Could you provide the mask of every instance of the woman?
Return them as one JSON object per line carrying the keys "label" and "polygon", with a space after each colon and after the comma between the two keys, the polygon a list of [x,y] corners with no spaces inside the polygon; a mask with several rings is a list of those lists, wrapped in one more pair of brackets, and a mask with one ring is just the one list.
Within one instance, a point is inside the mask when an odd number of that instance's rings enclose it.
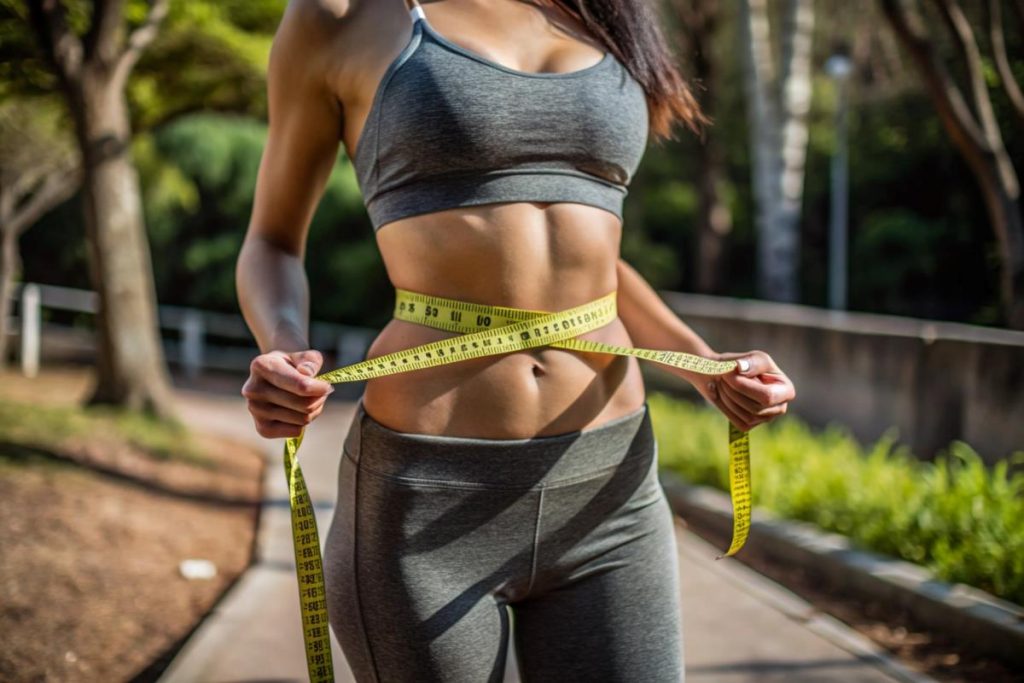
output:
{"label": "woman", "polygon": [[[716,359],[739,359],[737,372],[711,378],[673,368],[743,431],[783,414],[794,393],[792,384],[765,352],[716,353],[671,312],[639,274],[619,258],[623,196],[652,133],[664,139],[677,120],[696,130],[703,118],[676,70],[646,0],[407,0],[292,0],[274,39],[268,75],[270,133],[259,172],[251,224],[237,264],[240,305],[261,349],[242,390],[259,433],[266,438],[294,437],[321,413],[331,386],[317,377],[323,358],[308,343],[308,286],[303,265],[308,224],[342,143],[353,162],[389,278],[396,288],[463,301],[541,311],[563,311],[616,291],[617,318],[578,337],[623,346],[682,351]],[[637,358],[544,346],[369,379],[342,448],[338,500],[324,555],[330,621],[357,681],[501,681],[508,635],[513,632],[522,680],[675,681],[683,678],[678,576],[671,514],[656,476],[656,448]],[[372,343],[368,359],[458,334],[395,317]]]}

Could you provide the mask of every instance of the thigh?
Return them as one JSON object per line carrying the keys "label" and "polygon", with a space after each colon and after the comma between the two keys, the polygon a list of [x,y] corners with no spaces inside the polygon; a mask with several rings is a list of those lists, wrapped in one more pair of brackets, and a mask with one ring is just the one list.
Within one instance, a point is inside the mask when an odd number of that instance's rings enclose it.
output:
{"label": "thigh", "polygon": [[657,480],[656,462],[652,464],[626,504],[591,531],[563,560],[567,569],[564,578],[543,593],[521,603],[513,603],[513,635],[523,683],[545,683],[549,681],[677,683],[684,680],[682,620],[677,555],[672,512]]}
{"label": "thigh", "polygon": [[509,615],[500,589],[511,572],[527,563],[528,551],[518,556],[514,533],[498,533],[503,514],[514,514],[519,504],[532,509],[527,500],[518,504],[516,495],[444,485],[414,484],[381,477],[343,455],[339,477],[339,500],[325,546],[325,568],[330,622],[357,681],[376,683],[482,683],[503,680],[509,632]]}

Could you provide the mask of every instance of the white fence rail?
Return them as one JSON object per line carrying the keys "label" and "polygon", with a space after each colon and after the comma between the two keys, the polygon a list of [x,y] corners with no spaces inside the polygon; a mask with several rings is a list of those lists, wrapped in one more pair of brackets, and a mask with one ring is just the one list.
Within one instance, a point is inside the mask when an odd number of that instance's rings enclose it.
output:
{"label": "white fence rail", "polygon": [[[242,316],[169,305],[158,305],[159,328],[176,332],[178,338],[163,340],[167,361],[179,364],[187,376],[193,379],[205,369],[244,371],[259,350]],[[45,333],[59,334],[68,331],[69,327],[43,323],[42,308],[92,314],[98,312],[98,297],[95,291],[32,283],[21,283],[15,290],[16,314],[9,329],[19,331],[20,366],[24,376],[35,377],[39,370]],[[318,321],[312,321],[310,327],[311,343],[314,348],[333,351],[334,359],[325,359],[325,366],[332,362],[337,365],[362,361],[377,329]],[[216,339],[245,344],[216,343]]]}

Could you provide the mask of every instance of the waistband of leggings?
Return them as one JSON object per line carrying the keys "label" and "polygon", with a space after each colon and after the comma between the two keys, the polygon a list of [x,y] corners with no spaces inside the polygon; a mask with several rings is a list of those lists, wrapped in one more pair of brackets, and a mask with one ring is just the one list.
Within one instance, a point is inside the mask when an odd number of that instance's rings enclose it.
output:
{"label": "waistband of leggings", "polygon": [[428,483],[503,488],[538,488],[581,481],[624,466],[650,462],[657,455],[648,402],[629,414],[612,419],[592,428],[556,435],[517,439],[494,439],[399,432],[385,426],[366,413],[361,397],[357,404],[353,423],[345,442],[344,453],[362,467],[384,476]]}

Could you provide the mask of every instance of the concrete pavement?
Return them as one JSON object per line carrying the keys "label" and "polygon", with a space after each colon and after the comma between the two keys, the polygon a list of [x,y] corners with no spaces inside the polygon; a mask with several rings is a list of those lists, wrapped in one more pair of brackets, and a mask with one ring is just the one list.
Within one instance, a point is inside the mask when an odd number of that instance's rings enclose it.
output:
{"label": "concrete pavement", "polygon": [[[693,683],[741,683],[806,682],[883,683],[889,681],[930,681],[927,677],[911,673],[847,627],[815,611],[792,594],[733,560],[714,561],[716,550],[677,523],[682,584],[687,680]],[[291,541],[287,490],[281,458],[283,439],[265,440],[256,434],[242,397],[178,389],[177,394],[184,418],[196,428],[248,441],[261,448],[268,459],[257,551],[254,563],[176,656],[160,682],[164,683],[304,681],[306,677]],[[301,455],[303,470],[316,508],[321,541],[325,538],[334,505],[337,470],[342,442],[353,414],[354,403],[329,400],[327,410],[306,430]],[[332,633],[336,680],[354,681]],[[509,652],[506,683],[518,682],[514,652]]]}

